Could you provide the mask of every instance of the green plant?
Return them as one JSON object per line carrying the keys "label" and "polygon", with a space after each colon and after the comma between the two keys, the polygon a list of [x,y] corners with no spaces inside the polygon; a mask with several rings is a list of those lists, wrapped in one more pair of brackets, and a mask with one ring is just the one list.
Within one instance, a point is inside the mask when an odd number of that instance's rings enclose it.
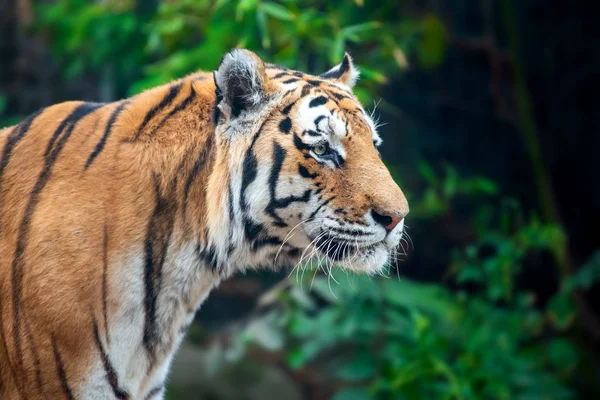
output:
{"label": "green plant", "polygon": [[[54,52],[63,63],[67,79],[88,72],[111,75],[104,80],[117,81],[133,94],[200,69],[210,70],[216,68],[221,57],[233,47],[244,47],[258,52],[265,60],[316,73],[324,72],[341,61],[345,50],[350,49],[362,71],[363,82],[356,92],[363,101],[371,102],[374,89],[388,81],[386,75],[396,73],[408,67],[409,58],[425,68],[433,68],[442,61],[445,49],[446,35],[444,26],[434,14],[419,16],[400,15],[396,2],[386,1],[376,4],[345,0],[342,4],[319,0],[273,2],[260,0],[225,1],[193,0],[165,1],[160,3],[148,13],[139,13],[133,1],[118,2],[112,1],[90,3],[83,0],[61,0],[39,7],[37,27],[51,41]],[[389,15],[398,15],[398,20],[391,19]]]}

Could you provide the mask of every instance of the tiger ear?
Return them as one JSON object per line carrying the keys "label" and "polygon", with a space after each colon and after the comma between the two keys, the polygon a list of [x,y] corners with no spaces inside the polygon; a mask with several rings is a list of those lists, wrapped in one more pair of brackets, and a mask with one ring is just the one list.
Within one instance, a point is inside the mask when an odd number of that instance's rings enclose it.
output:
{"label": "tiger ear", "polygon": [[320,76],[322,78],[340,81],[342,83],[352,88],[355,84],[358,79],[360,73],[358,69],[354,65],[351,57],[347,51],[344,55],[343,61],[338,65],[334,67]]}
{"label": "tiger ear", "polygon": [[234,118],[244,111],[251,109],[266,101],[272,85],[267,76],[264,63],[255,53],[242,49],[235,49],[224,56],[217,71],[214,72],[214,78],[217,91],[217,101],[221,101],[217,106],[229,117]]}

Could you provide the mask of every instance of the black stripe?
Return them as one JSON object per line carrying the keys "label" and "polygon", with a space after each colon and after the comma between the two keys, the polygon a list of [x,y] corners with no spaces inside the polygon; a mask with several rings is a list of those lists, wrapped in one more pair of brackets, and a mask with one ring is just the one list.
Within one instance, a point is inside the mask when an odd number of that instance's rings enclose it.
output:
{"label": "black stripe", "polygon": [[340,101],[346,99],[353,100],[349,96],[338,93],[334,91],[329,91],[327,92],[336,98],[336,99]]}
{"label": "black stripe", "polygon": [[253,152],[253,142],[250,147],[247,151],[243,162],[242,181],[241,185],[240,204],[240,208],[242,212],[246,212],[248,207],[245,196],[245,192],[248,186],[256,179],[257,173],[257,160]]}
{"label": "black stripe", "polygon": [[211,269],[216,274],[219,270],[219,262],[217,254],[214,245],[209,246],[207,249],[200,251],[200,245],[198,245],[197,249],[200,259],[206,263]]}
{"label": "black stripe", "polygon": [[90,103],[85,103],[80,105],[61,123],[49,142],[46,153],[44,166],[34,186],[24,212],[18,233],[16,247],[12,264],[12,273],[11,277],[12,291],[14,324],[13,331],[15,349],[18,359],[19,371],[23,364],[20,332],[21,328],[20,310],[21,290],[24,273],[23,268],[25,248],[27,244],[30,226],[33,214],[38,203],[40,194],[45,187],[51,177],[53,167],[57,160],[59,155],[73,131],[78,121],[85,116],[100,107],[102,104]]}
{"label": "black stripe", "polygon": [[200,150],[193,167],[191,171],[186,180],[184,187],[183,210],[183,214],[185,215],[187,208],[187,203],[193,182],[202,170],[202,167],[206,161],[207,155],[209,155],[212,149],[213,141],[209,139]]}
{"label": "black stripe", "polygon": [[104,322],[105,336],[107,344],[110,344],[110,338],[108,324],[108,309],[107,304],[108,282],[108,229],[106,225],[104,226],[103,247],[103,271],[102,284],[103,318]]}
{"label": "black stripe", "polygon": [[309,84],[307,84],[303,86],[301,93],[301,97],[304,97],[309,94],[312,88],[313,87]]}
{"label": "black stripe", "polygon": [[279,179],[280,172],[287,153],[288,152],[275,141],[273,151],[273,161],[271,169],[271,173],[269,179],[269,186],[270,200],[265,210],[270,215],[274,218],[277,225],[283,227],[287,225],[277,213],[277,209],[287,208],[292,202],[307,202],[310,200],[311,190],[306,190],[302,196],[293,196],[293,195],[283,198],[277,198],[276,193],[277,183]]}
{"label": "black stripe", "polygon": [[229,223],[229,238],[228,255],[232,254],[235,248],[233,238],[234,237],[233,232],[234,224],[233,222],[235,218],[234,204],[233,197],[233,189],[231,184],[231,180],[229,180],[228,187],[228,201]]}
{"label": "black stripe", "polygon": [[141,135],[143,131],[146,126],[155,115],[162,110],[170,105],[176,97],[180,90],[183,83],[178,83],[171,86],[161,102],[151,108],[147,113],[142,123],[135,133],[133,140],[137,140]]}
{"label": "black stripe", "polygon": [[118,105],[111,115],[108,121],[103,134],[92,153],[90,155],[86,163],[85,168],[87,170],[93,162],[97,156],[101,153],[111,133],[118,116],[126,105],[130,102],[128,101],[124,101]]}
{"label": "black stripe", "polygon": [[324,96],[318,96],[310,101],[309,104],[309,108],[312,108],[320,106],[326,104],[328,100],[328,97]]}
{"label": "black stripe", "polygon": [[99,332],[98,324],[95,318],[93,318],[93,324],[94,338],[96,346],[100,354],[104,369],[106,378],[113,392],[114,396],[118,399],[125,400],[129,398],[129,394],[124,390],[120,386],[118,380],[118,376],[110,360],[108,355],[105,350],[102,343]]}
{"label": "black stripe", "polygon": [[158,394],[163,390],[164,386],[164,384],[161,384],[151,389],[147,394],[144,399],[145,400],[151,400],[152,398],[153,397]]}
{"label": "black stripe", "polygon": [[284,133],[288,135],[292,127],[292,122],[290,118],[288,117],[287,117],[280,122],[279,129]]}
{"label": "black stripe", "polygon": [[285,71],[281,72],[280,72],[275,75],[274,75],[272,79],[278,79],[285,76],[290,75],[289,72]]}
{"label": "black stripe", "polygon": [[[150,361],[150,370],[155,360],[155,352],[159,339],[159,330],[156,319],[157,302],[162,283],[162,271],[173,229],[176,211],[176,204],[173,198],[166,198],[161,195],[158,177],[154,174],[155,200],[155,207],[149,221],[145,243],[145,265],[144,272],[145,294],[144,306],[145,310],[145,319],[143,337],[143,344],[147,351]],[[175,196],[176,179],[166,191],[167,196]]]}
{"label": "black stripe", "polygon": [[155,134],[157,130],[161,128],[169,119],[179,112],[185,110],[190,103],[195,99],[196,95],[193,85],[190,84],[190,94],[177,106],[170,111],[159,123],[153,130],[150,135],[151,136]]}
{"label": "black stripe", "polygon": [[[11,158],[13,150],[19,142],[24,137],[34,121],[45,109],[41,109],[28,117],[12,130],[8,136],[1,155],[0,162],[0,207],[3,203],[2,198],[2,188],[4,173],[7,166]],[[0,208],[0,232],[2,231],[1,210]]]}
{"label": "black stripe", "polygon": [[[0,349],[5,351],[2,353],[0,353],[0,359],[3,359],[7,361],[6,364],[8,365],[10,373],[12,374],[13,381],[17,387],[20,392],[22,389],[22,382],[20,381],[21,375],[16,373],[13,363],[10,362],[8,350],[9,348],[6,337],[4,332],[3,309],[0,305]],[[6,378],[8,374],[3,373],[2,377]]]}
{"label": "black stripe", "polygon": [[69,400],[74,400],[74,396],[72,391],[69,385],[64,367],[64,365],[59,352],[56,341],[55,337],[53,335],[52,340],[52,344],[57,373],[62,388],[65,396]]}
{"label": "black stripe", "polygon": [[294,143],[297,149],[301,151],[308,150],[310,150],[310,147],[303,142],[297,135],[294,135]]}
{"label": "black stripe", "polygon": [[324,135],[316,131],[308,129],[309,130],[305,130],[302,134],[303,134],[303,136],[307,134],[310,136],[317,137],[321,137]]}
{"label": "black stripe", "polygon": [[[68,124],[73,123],[70,119],[73,114],[72,112],[71,114],[62,120],[59,126],[54,132],[46,148],[44,155],[44,157],[48,157],[54,147],[54,143],[57,141],[60,136],[64,131]],[[80,107],[84,106],[82,105],[83,106],[79,106],[76,110]]]}
{"label": "black stripe", "polygon": [[325,73],[320,75],[321,78],[330,79],[338,79],[341,77],[349,70],[350,66],[349,57],[345,56],[341,64],[334,69],[331,70]]}
{"label": "black stripe", "polygon": [[218,124],[220,118],[221,112],[218,106],[221,102],[223,98],[223,97],[222,93],[217,84],[217,81],[215,72],[213,72],[213,79],[215,86],[215,102],[213,110],[212,119],[215,126]]}
{"label": "black stripe", "polygon": [[84,116],[90,113],[103,106],[105,104],[99,103],[87,102],[80,105],[70,114],[63,120],[57,129],[56,129],[51,138],[44,154],[44,157],[47,157],[53,150],[56,142],[60,136],[67,126],[69,124],[75,123]]}
{"label": "black stripe", "polygon": [[310,220],[310,219],[314,218],[319,211],[336,197],[335,195],[327,199],[320,204],[310,215],[308,219]]}
{"label": "black stripe", "polygon": [[313,179],[317,177],[318,175],[317,173],[311,174],[306,167],[301,164],[298,164],[298,167],[300,175],[305,178],[309,179]]}
{"label": "black stripe", "polygon": [[249,218],[244,218],[244,230],[246,238],[251,242],[255,240],[257,240],[256,239],[263,229],[262,225],[256,223],[252,220]]}
{"label": "black stripe", "polygon": [[328,118],[328,117],[324,115],[321,115],[316,118],[315,117],[314,123],[317,128],[318,128],[318,124],[319,124],[321,120]]}
{"label": "black stripe", "polygon": [[230,224],[232,224],[235,218],[234,208],[233,199],[233,189],[231,183],[231,181],[229,181],[228,188],[229,189],[228,202],[229,220]]}
{"label": "black stripe", "polygon": [[292,83],[299,81],[299,79],[297,78],[291,78],[289,79],[288,79],[282,82],[283,84],[287,84]]}
{"label": "black stripe", "polygon": [[289,113],[296,103],[296,101],[293,101],[285,107],[282,111],[282,113],[286,115],[289,114]]}
{"label": "black stripe", "polygon": [[280,246],[283,244],[282,240],[276,237],[271,236],[267,236],[267,237],[260,238],[253,243],[252,250],[256,250],[261,247],[266,246]]}
{"label": "black stripe", "polygon": [[242,174],[242,182],[240,190],[240,209],[243,214],[244,224],[244,228],[246,239],[252,242],[256,239],[258,235],[263,229],[262,225],[255,223],[249,215],[247,215],[248,205],[246,201],[245,193],[249,185],[256,179],[257,173],[257,160],[253,150],[266,122],[266,119],[255,134],[244,158]]}
{"label": "black stripe", "polygon": [[311,85],[315,87],[318,87],[322,85],[327,83],[324,81],[312,79],[311,80],[307,80],[307,82]]}
{"label": "black stripe", "polygon": [[24,324],[25,328],[25,334],[30,346],[32,354],[34,358],[34,364],[36,379],[36,383],[39,393],[42,394],[42,388],[41,367],[41,363],[39,353],[35,344],[29,323],[25,318]]}

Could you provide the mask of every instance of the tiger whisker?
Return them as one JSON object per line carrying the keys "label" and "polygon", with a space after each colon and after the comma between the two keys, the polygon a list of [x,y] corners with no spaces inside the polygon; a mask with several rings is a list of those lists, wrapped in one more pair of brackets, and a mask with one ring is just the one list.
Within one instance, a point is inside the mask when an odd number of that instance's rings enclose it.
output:
{"label": "tiger whisker", "polygon": [[275,256],[273,261],[273,265],[275,265],[277,259],[285,244],[292,238],[294,234],[294,230],[295,230],[303,224],[318,219],[327,219],[323,217],[311,217],[313,218],[308,218],[301,221],[292,228],[288,233],[282,242]]}

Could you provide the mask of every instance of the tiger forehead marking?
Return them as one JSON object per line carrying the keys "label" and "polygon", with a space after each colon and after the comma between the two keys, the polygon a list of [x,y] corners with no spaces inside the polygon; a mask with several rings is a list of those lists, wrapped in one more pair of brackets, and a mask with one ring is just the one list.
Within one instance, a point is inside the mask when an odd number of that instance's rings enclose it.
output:
{"label": "tiger forehead marking", "polygon": [[213,73],[200,72],[112,104],[68,102],[40,110],[15,127],[0,130],[0,372],[0,398],[162,399],[169,364],[196,310],[214,286],[235,272],[249,268],[293,266],[313,254],[348,269],[369,273],[378,272],[400,242],[409,205],[378,156],[375,146],[380,143],[375,126],[351,91],[359,74],[347,54],[341,64],[318,76],[265,64],[256,54],[243,50],[232,50]]}

